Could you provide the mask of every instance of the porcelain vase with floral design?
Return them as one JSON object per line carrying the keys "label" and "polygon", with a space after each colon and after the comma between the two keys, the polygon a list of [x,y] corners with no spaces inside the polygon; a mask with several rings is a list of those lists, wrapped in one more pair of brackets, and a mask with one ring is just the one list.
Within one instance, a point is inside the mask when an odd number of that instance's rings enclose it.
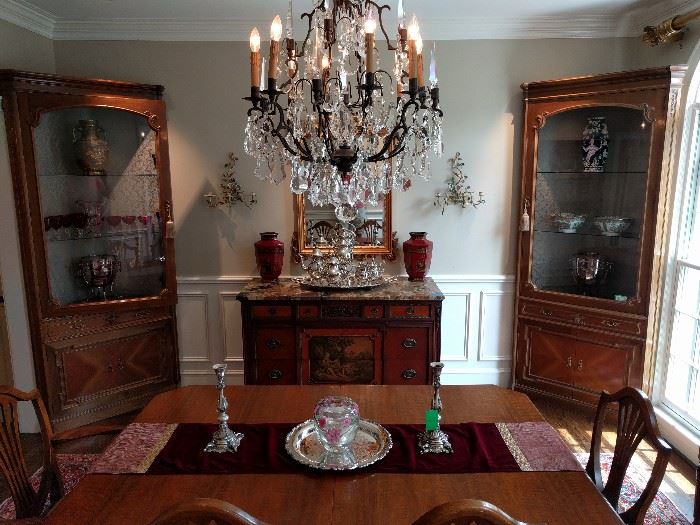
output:
{"label": "porcelain vase with floral design", "polygon": [[409,232],[410,239],[403,243],[403,252],[405,268],[410,281],[422,281],[427,274],[430,267],[432,255],[433,242],[427,239],[427,232]]}
{"label": "porcelain vase with floral design", "polygon": [[279,233],[275,232],[262,232],[260,235],[261,239],[255,243],[255,249],[256,261],[260,275],[263,281],[273,281],[277,279],[282,271],[284,256],[284,243],[277,239]]}
{"label": "porcelain vase with floral design", "polygon": [[609,135],[605,117],[590,117],[586,126],[583,132],[582,148],[583,168],[583,172],[592,172],[599,173],[604,171],[608,156],[608,137]]}

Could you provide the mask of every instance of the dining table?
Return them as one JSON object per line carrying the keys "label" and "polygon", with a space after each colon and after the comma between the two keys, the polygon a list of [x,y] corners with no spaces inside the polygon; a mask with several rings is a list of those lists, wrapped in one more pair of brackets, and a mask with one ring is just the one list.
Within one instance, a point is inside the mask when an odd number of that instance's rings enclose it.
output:
{"label": "dining table", "polygon": [[[571,524],[594,523],[598,525],[622,523],[617,514],[599,492],[581,468],[547,471],[530,470],[505,472],[383,472],[371,468],[346,471],[325,471],[301,465],[298,471],[285,472],[149,473],[88,473],[48,514],[46,524],[148,524],[164,511],[178,503],[198,497],[218,498],[234,504],[260,520],[270,523],[321,524],[409,524],[438,504],[465,498],[485,500],[499,507],[516,519],[530,523]],[[361,417],[383,425],[424,424],[433,396],[432,386],[352,385],[311,385],[265,386],[226,386],[224,391],[228,402],[229,426],[235,431],[238,425],[297,423],[311,419],[317,400],[330,395],[348,396],[358,403]],[[440,389],[442,404],[440,424],[479,423],[537,424],[541,430],[546,421],[527,395],[509,389],[491,385],[447,386]],[[199,423],[217,424],[218,390],[213,386],[186,386],[159,394],[135,417],[134,424],[166,424],[172,426]],[[543,453],[559,456],[550,459],[570,465],[574,455],[561,442]],[[129,451],[113,451],[112,455],[117,458]],[[535,435],[530,440],[537,443],[539,437]]]}

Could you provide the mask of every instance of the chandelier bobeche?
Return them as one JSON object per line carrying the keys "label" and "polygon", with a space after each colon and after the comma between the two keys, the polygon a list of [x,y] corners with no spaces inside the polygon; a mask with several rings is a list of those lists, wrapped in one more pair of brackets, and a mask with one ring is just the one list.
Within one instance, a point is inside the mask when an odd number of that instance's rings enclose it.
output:
{"label": "chandelier bobeche", "polygon": [[[422,40],[415,14],[407,27],[401,0],[398,4],[398,27],[396,45],[392,45],[384,27],[383,16],[390,8],[370,0],[316,0],[312,11],[300,17],[308,21],[308,33],[299,48],[293,37],[292,4],[290,0],[286,24],[286,81],[278,85],[282,24],[279,16],[275,17],[270,30],[269,67],[266,71],[264,56],[261,65],[260,36],[256,27],[251,31],[251,95],[245,99],[251,102],[245,133],[245,151],[257,159],[256,176],[279,183],[289,174],[292,193],[307,195],[312,205],[330,205],[346,209],[365,202],[375,206],[382,195],[394,189],[407,189],[415,175],[427,178],[429,174],[428,153],[431,149],[439,156],[442,152],[442,112],[440,108],[434,45],[431,51],[428,88],[424,80]],[[382,70],[374,37],[379,28],[383,33],[388,49],[394,53],[393,71]],[[395,170],[390,168],[395,157]]]}

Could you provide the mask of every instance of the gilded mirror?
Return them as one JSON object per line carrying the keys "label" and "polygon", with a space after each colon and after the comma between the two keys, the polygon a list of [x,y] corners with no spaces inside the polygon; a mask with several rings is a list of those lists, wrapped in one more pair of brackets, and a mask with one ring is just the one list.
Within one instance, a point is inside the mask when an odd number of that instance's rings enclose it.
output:
{"label": "gilded mirror", "polygon": [[[367,203],[357,209],[357,217],[352,223],[356,230],[356,243],[353,253],[360,256],[367,255],[382,256],[386,259],[391,261],[396,258],[397,241],[396,232],[392,232],[391,209],[391,193],[381,197],[377,205],[373,206]],[[335,213],[335,206],[329,205],[320,207],[312,205],[305,195],[294,195],[295,230],[292,242],[292,253],[298,263],[300,255],[310,255],[315,245],[323,251],[331,251],[330,232],[338,222]]]}

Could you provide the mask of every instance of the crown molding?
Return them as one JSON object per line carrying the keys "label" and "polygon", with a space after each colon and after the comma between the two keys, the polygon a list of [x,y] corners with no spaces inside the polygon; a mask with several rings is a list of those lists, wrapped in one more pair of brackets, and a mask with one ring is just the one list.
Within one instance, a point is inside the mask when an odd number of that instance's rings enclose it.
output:
{"label": "crown molding", "polygon": [[[623,16],[607,15],[494,18],[455,18],[443,17],[431,18],[424,23],[424,37],[429,40],[592,38],[638,37],[645,25],[658,23],[670,17],[700,6],[700,0],[661,0],[650,6],[632,11]],[[28,0],[0,0],[0,18],[53,40],[136,40],[159,41],[247,41],[251,26],[266,27],[269,20],[215,19],[191,20],[167,18],[155,19],[128,19],[66,20],[58,18],[55,14],[37,8]]]}
{"label": "crown molding", "polygon": [[38,8],[24,1],[10,0],[0,0],[0,19],[4,20],[18,26],[50,39],[53,39],[53,31],[56,19],[52,14]]}

